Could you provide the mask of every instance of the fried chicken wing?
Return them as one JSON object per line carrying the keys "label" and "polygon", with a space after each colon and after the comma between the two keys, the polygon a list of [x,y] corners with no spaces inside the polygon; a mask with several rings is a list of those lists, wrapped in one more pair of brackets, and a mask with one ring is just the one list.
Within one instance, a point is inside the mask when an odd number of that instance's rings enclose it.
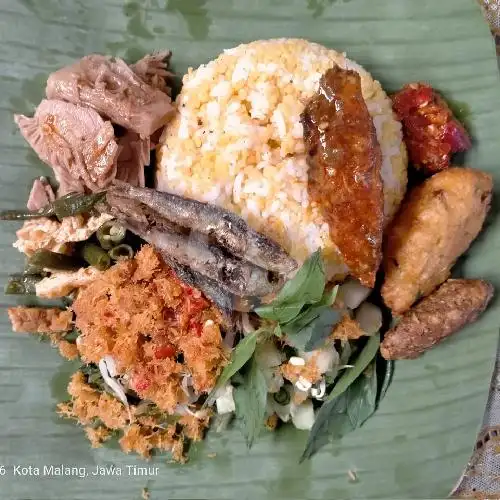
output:
{"label": "fried chicken wing", "polygon": [[427,350],[467,325],[475,321],[486,308],[493,295],[493,286],[484,280],[462,279],[450,279],[443,284],[430,296],[425,298],[405,314],[399,324],[387,332],[381,346],[381,354],[386,359],[409,359],[417,357]]}
{"label": "fried chicken wing", "polygon": [[332,240],[338,248],[352,275],[356,277],[365,285],[374,287],[375,276],[380,264],[383,227],[383,188],[381,176],[382,157],[374,125],[361,92],[361,82],[358,73],[335,66],[321,77],[319,91],[307,105],[302,116],[304,138],[310,157],[308,190],[311,197],[321,207],[329,226]]}
{"label": "fried chicken wing", "polygon": [[382,295],[386,304],[396,314],[403,314],[420,297],[429,295],[435,288],[449,277],[451,268],[459,256],[465,252],[481,230],[490,205],[492,186],[492,176],[480,171],[467,168],[450,168],[435,175],[413,190],[389,229],[384,256],[385,280],[382,289]]}

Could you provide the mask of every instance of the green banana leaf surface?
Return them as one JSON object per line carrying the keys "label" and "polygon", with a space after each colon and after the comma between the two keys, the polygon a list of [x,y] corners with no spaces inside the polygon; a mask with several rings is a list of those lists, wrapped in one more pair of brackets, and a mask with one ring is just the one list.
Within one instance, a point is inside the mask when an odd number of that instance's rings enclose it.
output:
{"label": "green banana leaf surface", "polygon": [[[471,454],[484,409],[497,346],[500,304],[496,299],[479,321],[417,360],[397,362],[393,382],[376,415],[360,429],[320,451],[312,460],[298,464],[308,434],[289,428],[264,434],[249,451],[237,429],[209,434],[206,441],[192,447],[188,465],[171,464],[160,458],[147,463],[110,446],[92,451],[81,429],[56,417],[54,410],[57,401],[65,398],[65,385],[76,364],[62,361],[56,351],[28,335],[12,334],[6,313],[0,316],[0,495],[1,499],[127,500],[140,499],[143,488],[147,487],[153,499],[240,499],[302,498],[323,499],[378,498],[444,498],[452,490]],[[282,37],[303,37],[343,52],[367,68],[390,91],[409,81],[426,80],[443,92],[473,134],[474,146],[464,160],[470,166],[490,172],[500,187],[500,86],[493,42],[475,0],[146,0],[128,3],[118,0],[0,0],[0,209],[23,207],[33,177],[49,172],[19,135],[11,117],[14,112],[31,114],[43,95],[48,73],[84,55],[95,52],[121,56],[131,61],[154,49],[172,49],[174,69],[180,76],[190,67],[207,62],[225,48],[256,39]],[[500,225],[496,200],[485,230],[455,271],[458,275],[488,279],[500,290]],[[0,272],[2,281],[22,267],[24,258],[12,246],[18,224],[0,224]],[[44,466],[77,466],[88,473],[87,477],[44,475]],[[4,308],[16,302],[12,298],[1,296]],[[98,465],[107,468],[107,474],[92,475]]]}

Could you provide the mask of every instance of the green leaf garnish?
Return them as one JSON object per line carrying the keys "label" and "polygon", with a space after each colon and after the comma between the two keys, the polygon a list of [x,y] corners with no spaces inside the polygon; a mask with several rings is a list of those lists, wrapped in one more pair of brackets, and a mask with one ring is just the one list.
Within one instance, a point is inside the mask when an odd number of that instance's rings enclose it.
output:
{"label": "green leaf garnish", "polygon": [[377,354],[380,343],[380,336],[377,334],[368,338],[368,341],[356,360],[352,368],[344,372],[326,399],[325,402],[318,412],[313,426],[310,432],[306,446],[300,461],[310,458],[312,456],[332,438],[341,436],[345,434],[345,430],[349,428],[350,424],[349,417],[340,418],[338,414],[345,414],[347,410],[345,406],[346,402],[339,398],[358,378],[364,371]]}
{"label": "green leaf garnish", "polygon": [[235,386],[233,395],[235,404],[235,411],[237,419],[241,421],[241,428],[245,438],[248,447],[250,448],[262,429],[265,416],[267,397],[267,386],[265,377],[257,362],[254,357],[243,377],[243,382],[239,385]]}
{"label": "green leaf garnish", "polygon": [[320,251],[318,250],[309,257],[293,278],[286,283],[276,297],[270,304],[256,308],[255,312],[263,318],[277,321],[280,323],[287,323],[294,319],[300,312],[305,305],[319,302],[322,298],[325,286],[325,273]]}
{"label": "green leaf garnish", "polygon": [[215,386],[210,393],[205,404],[210,404],[216,391],[227,383],[251,358],[256,348],[258,337],[262,330],[257,330],[242,339],[233,350],[231,356],[229,363],[224,368],[220,376],[219,377]]}
{"label": "green leaf garnish", "polygon": [[320,305],[318,306],[311,306],[304,311],[291,322],[282,326],[282,330],[287,336],[288,340],[296,349],[310,351],[322,345],[331,332],[334,324],[338,322],[341,314],[330,307],[332,306]]}

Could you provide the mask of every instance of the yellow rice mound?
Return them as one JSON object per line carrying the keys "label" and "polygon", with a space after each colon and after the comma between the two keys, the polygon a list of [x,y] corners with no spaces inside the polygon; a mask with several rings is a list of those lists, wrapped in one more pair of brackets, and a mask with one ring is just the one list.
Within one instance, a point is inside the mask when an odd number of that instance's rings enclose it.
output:
{"label": "yellow rice mound", "polygon": [[394,118],[390,101],[379,83],[358,65],[334,50],[301,39],[278,39],[254,42],[224,51],[217,59],[188,72],[183,81],[183,89],[176,101],[178,113],[163,135],[159,152],[156,181],[158,189],[216,204],[238,213],[255,229],[278,241],[299,263],[319,247],[323,248],[329,277],[346,275],[347,269],[329,235],[329,229],[316,204],[309,201],[307,189],[308,171],[300,116],[307,102],[318,90],[320,76],[335,64],[357,71],[361,77],[363,95],[376,128],[383,155],[382,175],[384,183],[386,221],[394,215],[404,195],[407,179],[407,158],[399,122]]}

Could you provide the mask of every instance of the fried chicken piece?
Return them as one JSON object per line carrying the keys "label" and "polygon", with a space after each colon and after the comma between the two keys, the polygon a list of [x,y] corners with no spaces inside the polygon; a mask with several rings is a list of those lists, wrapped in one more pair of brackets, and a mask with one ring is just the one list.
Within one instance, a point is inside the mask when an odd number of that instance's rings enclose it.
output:
{"label": "fried chicken piece", "polygon": [[418,357],[425,351],[439,343],[447,337],[458,331],[468,324],[473,323],[486,308],[492,297],[494,291],[492,285],[482,280],[464,279],[450,279],[443,284],[433,293],[421,301],[413,308],[406,312],[400,322],[386,334],[380,349],[382,356],[386,359],[410,359]]}
{"label": "fried chicken piece", "polygon": [[23,333],[56,333],[65,332],[71,330],[73,322],[73,312],[57,308],[43,308],[18,306],[20,307],[12,307],[8,309],[8,315],[11,322],[13,331]]}
{"label": "fried chicken piece", "polygon": [[322,76],[318,92],[306,106],[302,116],[305,142],[310,158],[308,191],[311,197],[321,208],[329,227],[332,240],[338,248],[352,275],[356,277],[365,285],[373,287],[382,256],[381,248],[382,244],[384,209],[383,185],[381,175],[382,156],[374,125],[361,91],[361,81],[358,73],[335,66]]}
{"label": "fried chicken piece", "polygon": [[183,432],[185,436],[193,441],[202,441],[205,432],[208,427],[210,419],[209,413],[207,411],[207,415],[203,417],[200,417],[192,415],[186,415],[182,416],[179,420],[179,424],[183,426]]}
{"label": "fried chicken piece", "polygon": [[382,289],[382,296],[387,306],[391,308],[394,314],[402,314],[420,297],[429,295],[435,288],[449,277],[451,268],[460,255],[464,253],[479,233],[489,210],[492,190],[492,179],[489,174],[468,168],[450,168],[434,175],[412,191],[389,229],[384,256],[385,279]]}

